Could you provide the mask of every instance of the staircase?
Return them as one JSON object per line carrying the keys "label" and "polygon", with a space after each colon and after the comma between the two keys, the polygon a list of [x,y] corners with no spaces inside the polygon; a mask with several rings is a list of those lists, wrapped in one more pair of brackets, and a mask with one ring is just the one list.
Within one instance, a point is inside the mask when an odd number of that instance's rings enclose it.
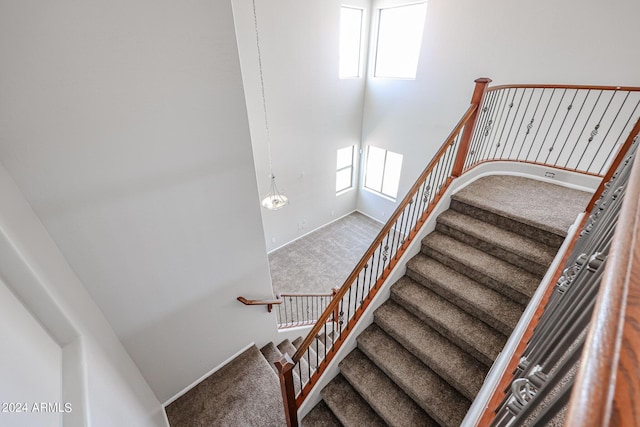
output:
{"label": "staircase", "polygon": [[302,419],[302,426],[459,426],[491,367],[536,289],[564,238],[568,227],[589,200],[589,194],[523,178],[494,176],[481,179],[453,196],[449,210],[438,216],[436,230],[423,239],[421,252],[408,262],[406,275],[391,286],[391,298],[374,312],[374,321],[357,339],[357,348],[340,362],[340,373],[321,392],[323,400]]}
{"label": "staircase", "polygon": [[[321,392],[322,399],[301,422],[302,426],[459,426],[489,371],[563,241],[566,231],[590,199],[590,194],[517,176],[488,176],[478,180],[452,196],[450,209],[438,216],[435,230],[423,239],[421,251],[408,262],[405,276],[392,285],[390,298],[375,311],[373,323],[357,337],[357,347],[339,363],[340,372]],[[270,343],[259,350],[254,346],[206,379],[166,408],[171,426],[226,425],[284,426],[283,405],[275,363],[286,353],[293,355],[302,341],[302,336],[292,342],[285,340],[277,345]],[[326,355],[324,344],[330,344],[331,336],[321,335],[293,371],[296,394]]]}

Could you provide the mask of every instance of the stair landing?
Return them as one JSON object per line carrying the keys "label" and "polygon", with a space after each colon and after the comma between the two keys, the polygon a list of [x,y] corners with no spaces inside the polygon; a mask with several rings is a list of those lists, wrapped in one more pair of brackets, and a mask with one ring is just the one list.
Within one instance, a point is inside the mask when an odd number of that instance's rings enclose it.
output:
{"label": "stair landing", "polygon": [[518,176],[504,175],[492,175],[480,178],[458,192],[453,196],[454,200],[481,208],[494,214],[542,229],[558,235],[565,238],[569,227],[573,224],[580,209],[586,207],[593,193],[576,190],[558,185]]}
{"label": "stair landing", "polygon": [[231,362],[207,378],[185,394],[165,408],[171,427],[240,426],[286,426],[279,381],[266,359],[256,347],[252,346]]}

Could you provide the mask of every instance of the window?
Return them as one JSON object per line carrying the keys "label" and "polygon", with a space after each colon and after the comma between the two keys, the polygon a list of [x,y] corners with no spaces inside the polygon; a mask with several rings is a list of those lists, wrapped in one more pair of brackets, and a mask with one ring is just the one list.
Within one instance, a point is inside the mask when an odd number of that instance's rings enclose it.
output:
{"label": "window", "polygon": [[368,145],[364,184],[365,188],[389,197],[395,199],[397,195],[401,170],[403,156],[399,154],[376,147]]}
{"label": "window", "polygon": [[362,34],[363,10],[357,8],[341,6],[340,29],[339,64],[339,78],[351,78],[360,77],[360,66]]}
{"label": "window", "polygon": [[355,146],[351,146],[337,150],[337,161],[336,184],[336,193],[340,193],[353,187],[353,170]]}
{"label": "window", "polygon": [[378,29],[374,77],[415,79],[420,51],[427,4],[426,2],[383,9],[379,9]]}

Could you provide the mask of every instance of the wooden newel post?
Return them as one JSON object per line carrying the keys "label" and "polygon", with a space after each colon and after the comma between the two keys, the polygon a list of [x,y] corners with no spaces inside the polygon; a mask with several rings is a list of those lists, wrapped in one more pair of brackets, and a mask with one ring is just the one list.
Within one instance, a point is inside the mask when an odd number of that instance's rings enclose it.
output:
{"label": "wooden newel post", "polygon": [[462,173],[469,149],[472,135],[477,122],[487,86],[492,80],[488,78],[479,78],[475,80],[475,88],[472,96],[471,105],[476,105],[477,107],[469,119],[468,123],[465,125],[452,172],[452,177],[459,177]]}
{"label": "wooden newel post", "polygon": [[[339,304],[336,304],[336,305],[333,311],[333,322],[338,322],[339,318]],[[340,289],[340,287],[336,287],[332,289],[332,302],[334,300],[337,294]]]}
{"label": "wooden newel post", "polygon": [[284,405],[285,416],[287,424],[287,427],[298,427],[297,409],[293,379],[293,369],[295,365],[291,357],[286,353],[284,353],[283,357],[274,363],[278,371],[278,375],[280,380],[282,396]]}

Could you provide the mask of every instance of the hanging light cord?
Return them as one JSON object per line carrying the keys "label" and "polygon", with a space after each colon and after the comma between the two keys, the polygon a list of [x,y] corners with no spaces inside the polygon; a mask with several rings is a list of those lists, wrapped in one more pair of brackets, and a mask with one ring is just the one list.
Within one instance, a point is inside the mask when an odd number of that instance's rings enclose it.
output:
{"label": "hanging light cord", "polygon": [[254,24],[258,57],[258,62],[260,82],[262,101],[267,143],[268,158],[270,177],[274,178],[271,152],[270,135],[267,113],[264,81],[263,72],[263,68],[261,56],[260,40],[259,36],[257,15],[256,8],[256,0],[252,0]]}

